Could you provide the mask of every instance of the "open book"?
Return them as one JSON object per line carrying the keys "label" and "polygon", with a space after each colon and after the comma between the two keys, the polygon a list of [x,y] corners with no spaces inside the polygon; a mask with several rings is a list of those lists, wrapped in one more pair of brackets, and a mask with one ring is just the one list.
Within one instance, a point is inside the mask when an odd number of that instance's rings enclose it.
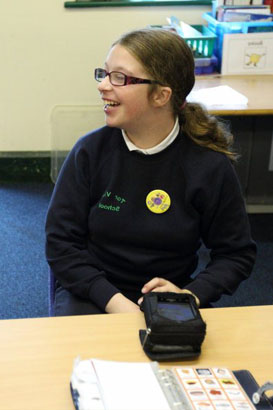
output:
{"label": "open book", "polygon": [[[168,369],[160,369],[157,362],[136,363],[107,361],[95,359],[84,360],[76,359],[71,379],[71,390],[75,408],[79,410],[211,410],[253,410],[255,408],[235,373],[225,368],[208,367],[175,366]],[[253,381],[249,372],[240,370],[241,374],[240,379],[246,381],[245,375]],[[253,391],[258,389],[256,384]],[[243,372],[245,377],[241,377]],[[271,409],[270,405],[266,408]]]}

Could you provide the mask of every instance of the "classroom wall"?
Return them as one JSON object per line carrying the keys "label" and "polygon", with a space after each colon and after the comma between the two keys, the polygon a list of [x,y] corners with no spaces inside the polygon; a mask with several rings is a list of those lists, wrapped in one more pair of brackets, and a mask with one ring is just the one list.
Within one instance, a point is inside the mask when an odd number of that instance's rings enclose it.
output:
{"label": "classroom wall", "polygon": [[102,66],[110,44],[123,32],[150,24],[166,24],[166,16],[175,15],[189,24],[205,24],[201,16],[209,7],[196,6],[150,7],[64,9],[64,0],[18,0],[8,1],[0,0],[0,117],[0,155],[11,152],[50,151],[52,147],[51,136],[52,112],[56,106],[80,106],[101,104],[93,76],[93,69],[97,66]]}

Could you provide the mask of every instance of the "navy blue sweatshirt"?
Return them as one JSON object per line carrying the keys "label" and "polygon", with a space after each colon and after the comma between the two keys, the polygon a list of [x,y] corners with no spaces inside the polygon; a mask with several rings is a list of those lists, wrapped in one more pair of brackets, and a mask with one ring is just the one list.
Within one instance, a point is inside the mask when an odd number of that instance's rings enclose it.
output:
{"label": "navy blue sweatshirt", "polygon": [[[46,225],[46,252],[48,261],[60,285],[79,297],[90,300],[103,310],[112,296],[119,292],[135,301],[140,297],[142,285],[154,277],[164,277],[180,287],[188,288],[200,299],[201,307],[219,299],[223,293],[231,294],[241,282],[250,275],[255,260],[256,246],[251,238],[248,220],[238,179],[229,159],[225,155],[197,145],[182,133],[165,150],[153,155],[147,155],[129,151],[119,129],[104,127],[80,138],[66,159],[55,187],[49,207]],[[147,193],[159,188],[169,194],[172,204],[166,212],[159,214],[151,212],[146,205]],[[202,240],[209,250],[211,259],[206,268],[192,280],[191,276],[197,266],[197,253]]]}

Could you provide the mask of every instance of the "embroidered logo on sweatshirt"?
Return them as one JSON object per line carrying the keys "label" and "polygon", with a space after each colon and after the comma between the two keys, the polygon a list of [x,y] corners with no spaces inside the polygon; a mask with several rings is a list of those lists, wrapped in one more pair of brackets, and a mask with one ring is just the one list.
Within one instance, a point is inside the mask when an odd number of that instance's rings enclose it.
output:
{"label": "embroidered logo on sweatshirt", "polygon": [[[106,191],[102,196],[101,201],[98,205],[99,208],[109,211],[119,212],[122,207],[123,204],[126,203],[126,200],[118,195],[113,193],[110,191]],[[111,204],[102,203],[108,198],[111,200]]]}

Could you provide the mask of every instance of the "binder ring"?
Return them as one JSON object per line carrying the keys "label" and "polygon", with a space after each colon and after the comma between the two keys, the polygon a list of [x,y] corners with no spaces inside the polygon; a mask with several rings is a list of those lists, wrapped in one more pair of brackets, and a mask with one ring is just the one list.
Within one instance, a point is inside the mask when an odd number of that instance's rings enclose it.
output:
{"label": "binder ring", "polygon": [[266,382],[259,388],[257,392],[255,392],[252,396],[252,400],[254,404],[258,404],[260,401],[261,397],[265,392],[269,390],[273,390],[273,382]]}

